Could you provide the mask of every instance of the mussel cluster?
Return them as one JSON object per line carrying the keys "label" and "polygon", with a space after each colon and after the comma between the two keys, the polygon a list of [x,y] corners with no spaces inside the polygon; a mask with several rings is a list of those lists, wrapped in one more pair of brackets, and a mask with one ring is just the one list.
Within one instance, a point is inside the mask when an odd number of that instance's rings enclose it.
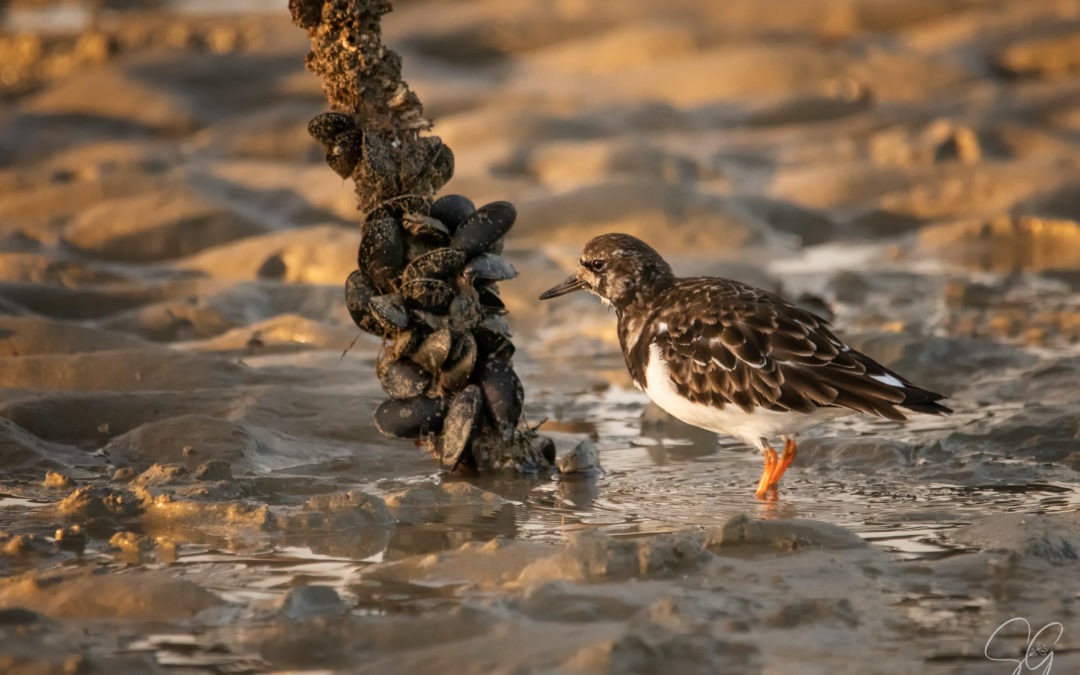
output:
{"label": "mussel cluster", "polygon": [[[450,194],[431,202],[412,192],[380,201],[365,215],[357,268],[345,282],[345,300],[351,316],[358,327],[385,340],[375,370],[388,399],[375,411],[375,426],[386,436],[424,441],[447,471],[462,465],[487,468],[491,461],[472,450],[473,442],[486,435],[488,447],[497,442],[515,444],[524,401],[523,387],[511,364],[514,349],[497,283],[517,277],[517,270],[501,254],[503,238],[515,222],[516,210],[510,202],[496,201],[477,208],[467,197]],[[360,138],[358,156],[348,158],[354,169],[366,160],[365,134],[337,123],[343,115],[326,112],[313,120],[309,129],[327,148],[327,162],[342,174],[342,147]],[[524,460],[550,465],[555,459],[546,445]],[[434,179],[449,178],[450,170],[440,165]],[[437,163],[444,153],[436,151],[429,155]]]}
{"label": "mussel cluster", "polygon": [[359,209],[368,213],[387,214],[412,210],[418,213],[423,211],[424,196],[433,194],[453,176],[454,158],[452,151],[436,136],[417,137],[405,147],[370,131],[366,132],[357,126],[354,115],[328,111],[313,118],[308,126],[308,132],[324,146],[326,162],[341,178],[352,178],[358,187]]}
{"label": "mussel cluster", "polygon": [[306,58],[307,67],[322,78],[329,103],[338,112],[326,112],[312,119],[307,130],[324,146],[326,162],[340,177],[353,179],[364,222],[357,268],[345,282],[346,305],[356,325],[384,339],[375,370],[388,399],[375,412],[376,427],[385,435],[413,440],[426,446],[447,471],[460,467],[530,471],[553,468],[555,444],[520,425],[524,391],[511,363],[514,350],[497,284],[518,274],[501,254],[502,239],[514,223],[516,211],[508,202],[494,202],[478,208],[463,195],[434,196],[454,173],[454,155],[438,137],[420,135],[430,127],[418,98],[401,79],[401,58],[381,42],[380,16],[391,10],[389,0],[289,0],[294,22],[307,31],[313,48]]}

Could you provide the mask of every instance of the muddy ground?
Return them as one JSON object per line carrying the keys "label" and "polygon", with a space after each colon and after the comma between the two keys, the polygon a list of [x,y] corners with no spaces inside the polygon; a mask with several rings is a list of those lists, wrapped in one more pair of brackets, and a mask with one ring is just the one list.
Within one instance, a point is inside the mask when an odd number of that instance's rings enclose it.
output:
{"label": "muddy ground", "polygon": [[[413,445],[380,437],[371,417],[382,396],[373,368],[378,341],[355,330],[341,296],[359,241],[354,194],[326,166],[304,126],[324,106],[318,80],[301,66],[308,42],[277,1],[106,3],[95,14],[77,3],[10,2],[0,14],[0,459],[0,670],[7,673],[366,672],[1011,673],[1030,646],[1029,672],[1080,672],[1080,3],[1072,0],[747,0],[712,2],[403,1],[386,20],[386,40],[403,54],[406,76],[458,160],[448,191],[516,203],[520,216],[506,248],[522,276],[503,286],[527,392],[526,415],[568,453],[581,439],[595,442],[605,470],[601,476],[445,476]],[[853,344],[925,386],[950,393],[956,415],[897,424],[842,417],[808,436],[775,504],[752,499],[762,460],[752,450],[667,419],[631,386],[618,352],[613,317],[588,296],[539,305],[536,295],[566,275],[583,241],[606,230],[642,235],[684,272],[730,275],[815,303]]]}

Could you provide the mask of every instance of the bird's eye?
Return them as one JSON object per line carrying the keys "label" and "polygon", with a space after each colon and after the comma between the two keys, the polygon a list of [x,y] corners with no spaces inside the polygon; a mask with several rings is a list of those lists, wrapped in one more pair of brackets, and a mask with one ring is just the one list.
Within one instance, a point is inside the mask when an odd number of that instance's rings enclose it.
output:
{"label": "bird's eye", "polygon": [[604,261],[600,259],[591,259],[591,260],[582,261],[582,265],[594,273],[599,272],[603,269],[604,265]]}

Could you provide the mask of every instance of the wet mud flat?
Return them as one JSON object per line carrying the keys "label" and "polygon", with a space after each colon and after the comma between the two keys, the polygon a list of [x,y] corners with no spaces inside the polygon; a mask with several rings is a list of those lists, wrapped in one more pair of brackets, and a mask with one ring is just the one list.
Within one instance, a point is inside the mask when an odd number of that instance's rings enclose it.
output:
{"label": "wet mud flat", "polygon": [[[384,396],[374,372],[379,340],[357,335],[342,297],[360,239],[352,189],[331,175],[304,127],[325,105],[318,81],[301,66],[308,41],[278,8],[244,2],[242,16],[181,3],[179,15],[109,4],[97,23],[27,24],[33,3],[10,3],[5,18],[24,27],[5,35],[0,144],[0,671],[15,673],[255,672],[323,669],[341,672],[607,672],[1008,673],[1030,648],[1029,666],[1054,652],[1052,673],[1080,671],[1080,493],[1080,240],[1077,157],[1077,5],[1067,2],[785,2],[622,4],[606,8],[526,2],[401,3],[386,21],[386,41],[402,52],[406,76],[458,159],[451,191],[516,203],[520,217],[503,251],[521,274],[501,288],[518,348],[513,362],[526,387],[525,423],[554,438],[561,456],[586,439],[600,450],[602,475],[442,475],[424,451],[376,432],[372,415]],[[651,241],[684,274],[723,274],[782,291],[829,315],[850,343],[929,388],[951,393],[956,415],[897,424],[842,417],[806,437],[777,504],[752,500],[761,459],[752,451],[666,418],[632,388],[619,355],[613,317],[588,297],[542,307],[533,298],[567,273],[584,239],[617,229]]]}

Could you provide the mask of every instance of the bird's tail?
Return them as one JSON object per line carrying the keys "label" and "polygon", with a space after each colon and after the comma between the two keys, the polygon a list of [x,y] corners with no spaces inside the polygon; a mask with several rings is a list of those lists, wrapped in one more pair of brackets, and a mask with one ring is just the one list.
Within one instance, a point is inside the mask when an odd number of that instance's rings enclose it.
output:
{"label": "bird's tail", "polygon": [[896,405],[918,413],[943,416],[953,413],[952,409],[938,402],[947,396],[909,385],[904,387],[905,399]]}

